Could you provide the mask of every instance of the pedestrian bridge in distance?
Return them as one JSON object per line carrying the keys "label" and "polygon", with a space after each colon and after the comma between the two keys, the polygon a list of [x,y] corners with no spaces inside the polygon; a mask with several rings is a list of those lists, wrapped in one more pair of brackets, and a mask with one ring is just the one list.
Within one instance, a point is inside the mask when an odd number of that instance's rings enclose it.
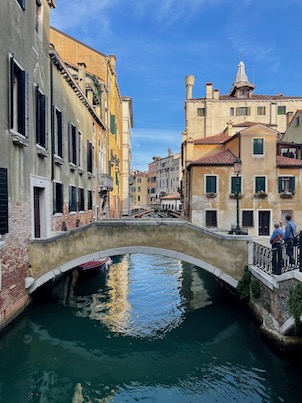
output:
{"label": "pedestrian bridge in distance", "polygon": [[177,259],[196,265],[211,273],[222,281],[235,288],[244,271],[245,265],[252,264],[253,242],[252,236],[242,235],[224,235],[212,232],[182,220],[174,219],[111,219],[94,222],[59,234],[47,239],[36,239],[31,241],[29,247],[30,280],[31,286],[27,285],[29,294],[47,282],[57,277],[82,263],[108,256],[112,256],[130,253],[142,253],[160,255]]}

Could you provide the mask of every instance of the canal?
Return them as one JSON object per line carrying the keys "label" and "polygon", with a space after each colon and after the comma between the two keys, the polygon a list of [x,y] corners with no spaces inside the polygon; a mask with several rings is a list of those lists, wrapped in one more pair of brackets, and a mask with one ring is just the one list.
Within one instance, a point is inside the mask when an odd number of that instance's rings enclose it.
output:
{"label": "canal", "polygon": [[191,402],[221,403],[236,402],[282,402],[291,403],[300,402],[301,364],[299,357],[288,357],[275,351],[259,333],[259,324],[238,303],[219,287],[215,279],[201,269],[173,259],[141,254],[135,254],[117,257],[107,273],[101,272],[91,276],[79,276],[77,271],[64,278],[51,292],[45,288],[40,292],[31,308],[0,337],[0,401],[7,403],[37,402],[41,403],[80,402],[160,402],[186,403]]}

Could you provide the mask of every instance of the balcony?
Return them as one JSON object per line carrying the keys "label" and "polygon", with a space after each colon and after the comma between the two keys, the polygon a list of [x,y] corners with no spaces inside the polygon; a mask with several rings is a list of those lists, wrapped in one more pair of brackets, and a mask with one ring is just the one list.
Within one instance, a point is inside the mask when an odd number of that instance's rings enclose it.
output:
{"label": "balcony", "polygon": [[109,192],[113,190],[113,179],[110,175],[106,174],[100,174],[98,175],[99,185],[99,193],[105,193]]}

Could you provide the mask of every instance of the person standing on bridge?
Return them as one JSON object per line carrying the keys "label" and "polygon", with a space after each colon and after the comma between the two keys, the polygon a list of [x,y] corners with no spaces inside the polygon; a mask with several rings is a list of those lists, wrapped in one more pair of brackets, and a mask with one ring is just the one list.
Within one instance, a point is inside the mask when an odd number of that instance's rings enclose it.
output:
{"label": "person standing on bridge", "polygon": [[271,242],[272,247],[276,247],[277,243],[281,243],[282,242],[284,237],[284,233],[282,229],[281,227],[280,229],[280,224],[276,222],[274,225],[274,229],[275,228],[272,234],[270,240],[270,244]]}
{"label": "person standing on bridge", "polygon": [[293,242],[295,235],[297,226],[290,215],[286,215],[286,221],[287,223],[285,229],[284,240],[286,244],[286,252],[290,260],[290,263],[293,263]]}

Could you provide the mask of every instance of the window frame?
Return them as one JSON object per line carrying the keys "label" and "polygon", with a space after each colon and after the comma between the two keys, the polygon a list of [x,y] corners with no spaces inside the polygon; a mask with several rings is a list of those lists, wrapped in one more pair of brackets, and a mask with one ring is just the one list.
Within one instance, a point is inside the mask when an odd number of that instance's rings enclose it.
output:
{"label": "window frame", "polygon": [[78,202],[77,197],[77,188],[73,185],[69,185],[69,211],[70,213],[74,213],[77,212],[77,206]]}
{"label": "window frame", "polygon": [[257,106],[257,115],[260,116],[265,116],[266,114],[266,107],[264,106]]}
{"label": "window frame", "polygon": [[54,132],[54,154],[59,157],[62,158],[64,157],[64,126],[63,122],[64,122],[63,114],[59,109],[54,106],[53,112]]}
{"label": "window frame", "polygon": [[[264,138],[256,137],[258,138],[253,138],[253,157],[263,157],[265,153],[264,150],[264,144],[265,146]],[[258,142],[261,141],[261,146],[257,145],[257,141]],[[257,152],[257,150],[258,146],[259,148],[261,152]]]}
{"label": "window frame", "polygon": [[36,144],[45,149],[46,151],[48,148],[48,99],[46,95],[40,90],[38,84],[35,88],[36,102],[35,106],[36,106],[35,110],[36,116],[35,124],[36,134]]}
{"label": "window frame", "polygon": [[197,110],[196,115],[197,113],[197,117],[205,117],[206,115],[206,108],[204,107],[198,107]]}
{"label": "window frame", "polygon": [[[214,174],[215,175],[205,174],[204,179],[204,191],[206,194],[211,193],[217,194],[218,192],[218,175]],[[213,186],[209,183],[208,182],[209,179],[213,177],[215,179],[214,186],[214,190],[210,188]]]}
{"label": "window frame", "polygon": [[280,175],[282,176],[278,176],[278,193],[284,193],[288,192],[291,193],[295,193],[296,189],[296,177],[291,175]]}
{"label": "window frame", "polygon": [[53,184],[53,214],[63,214],[63,206],[64,202],[63,197],[64,197],[63,188],[63,184],[59,182],[54,181]]}
{"label": "window frame", "polygon": [[[218,226],[218,211],[216,210],[211,210],[207,209],[206,211],[205,209],[205,227],[209,228],[217,228]],[[213,216],[213,217],[210,216],[214,215]],[[213,220],[213,225],[212,223]]]}
{"label": "window frame", "polygon": [[69,122],[68,125],[68,153],[69,163],[75,166],[77,165],[77,129],[75,125],[71,122]]}
{"label": "window frame", "polygon": [[236,187],[237,177],[239,180],[239,194],[242,194],[242,176],[238,176],[232,175],[230,179],[230,193],[232,194],[236,194]]}
{"label": "window frame", "polygon": [[286,115],[286,105],[278,105],[277,108],[277,115],[284,115],[282,116]]}
{"label": "window frame", "polygon": [[80,188],[79,186],[78,191],[78,204],[77,208],[78,212],[84,212],[85,210],[85,201],[84,188]]}
{"label": "window frame", "polygon": [[[267,176],[263,175],[258,175],[260,176],[256,175],[258,176],[254,176],[254,192],[257,193],[261,191],[264,191],[262,192],[267,193]],[[260,188],[260,186],[257,186],[257,180],[258,180],[263,178],[264,180],[264,189]]]}

